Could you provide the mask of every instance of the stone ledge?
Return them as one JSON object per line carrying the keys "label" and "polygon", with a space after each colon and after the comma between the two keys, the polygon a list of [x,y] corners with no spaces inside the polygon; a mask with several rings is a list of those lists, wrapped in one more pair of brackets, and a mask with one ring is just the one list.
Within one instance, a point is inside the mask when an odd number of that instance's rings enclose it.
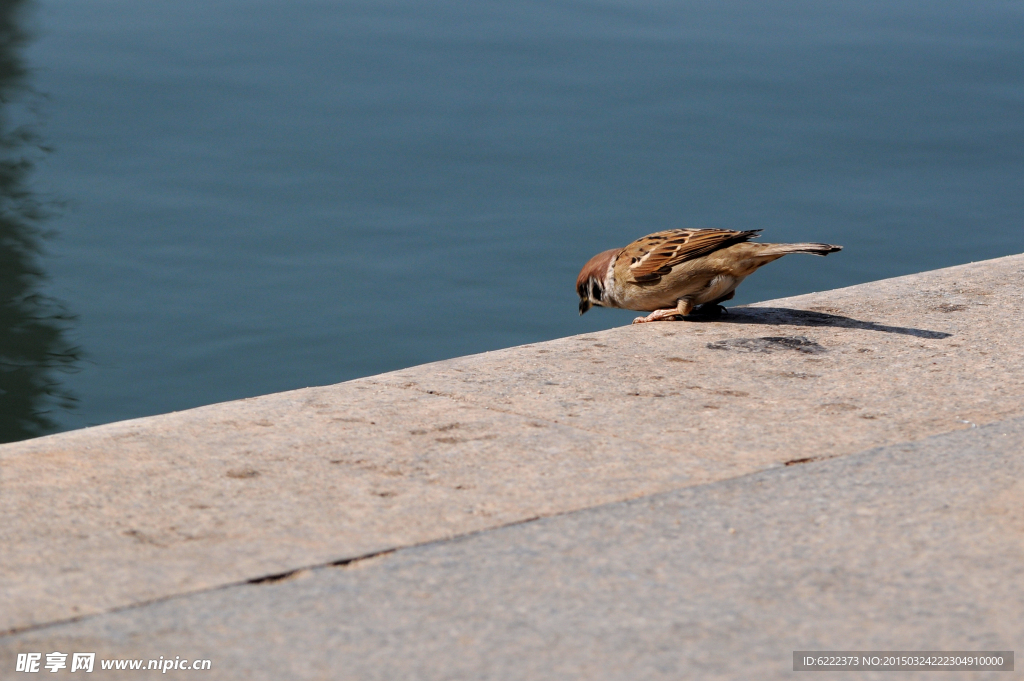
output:
{"label": "stone ledge", "polygon": [[0,447],[0,632],[16,631],[523,521],[744,475],[789,463],[832,458],[1024,415],[1024,255],[1010,257],[739,308],[720,322],[643,324],[451,360],[327,387],[306,389],[70,432]]}

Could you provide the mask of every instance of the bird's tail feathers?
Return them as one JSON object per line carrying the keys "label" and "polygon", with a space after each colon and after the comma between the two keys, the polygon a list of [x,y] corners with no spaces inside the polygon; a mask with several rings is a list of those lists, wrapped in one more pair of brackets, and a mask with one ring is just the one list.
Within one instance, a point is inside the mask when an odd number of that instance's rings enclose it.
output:
{"label": "bird's tail feathers", "polygon": [[761,253],[764,255],[775,255],[780,256],[792,253],[806,253],[823,256],[842,250],[842,246],[819,243],[796,243],[794,244],[762,244],[765,248]]}

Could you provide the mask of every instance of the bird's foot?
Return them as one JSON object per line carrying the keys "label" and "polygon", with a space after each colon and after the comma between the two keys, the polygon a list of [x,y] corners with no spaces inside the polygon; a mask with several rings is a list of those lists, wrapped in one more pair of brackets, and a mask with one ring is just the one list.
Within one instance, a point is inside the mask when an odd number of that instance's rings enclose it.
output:
{"label": "bird's foot", "polygon": [[635,324],[669,320],[676,320],[684,318],[679,312],[677,308],[670,308],[652,311],[648,316],[635,318],[632,323]]}

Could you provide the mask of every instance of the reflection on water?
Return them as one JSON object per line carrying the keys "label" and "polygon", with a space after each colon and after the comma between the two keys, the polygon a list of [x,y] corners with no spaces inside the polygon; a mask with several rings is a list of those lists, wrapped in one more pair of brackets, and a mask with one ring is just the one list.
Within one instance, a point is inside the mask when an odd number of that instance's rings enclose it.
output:
{"label": "reflection on water", "polygon": [[56,428],[50,413],[55,408],[69,409],[74,405],[74,396],[62,388],[58,379],[61,373],[73,370],[79,357],[79,350],[68,342],[67,334],[72,317],[59,302],[40,292],[45,276],[39,264],[42,241],[47,235],[44,226],[48,213],[45,203],[31,192],[30,181],[36,159],[46,151],[31,121],[32,91],[26,80],[26,67],[19,54],[29,38],[23,27],[24,13],[29,3],[24,0],[0,0],[0,442],[14,441],[46,433]]}

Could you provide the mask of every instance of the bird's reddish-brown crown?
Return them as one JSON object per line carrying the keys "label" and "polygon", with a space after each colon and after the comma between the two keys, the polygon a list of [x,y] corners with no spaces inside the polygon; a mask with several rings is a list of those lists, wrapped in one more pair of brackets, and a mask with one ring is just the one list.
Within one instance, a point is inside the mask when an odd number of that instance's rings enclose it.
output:
{"label": "bird's reddish-brown crown", "polygon": [[599,281],[603,281],[605,277],[610,263],[622,249],[620,248],[614,248],[600,253],[594,256],[584,265],[579,274],[577,280],[576,285],[578,290],[592,277]]}

